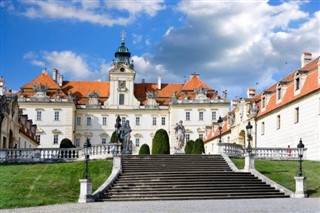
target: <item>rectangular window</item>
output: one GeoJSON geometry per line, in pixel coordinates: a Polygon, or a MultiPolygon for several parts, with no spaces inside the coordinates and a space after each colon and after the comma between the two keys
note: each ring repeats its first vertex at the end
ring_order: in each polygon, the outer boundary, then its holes
{"type": "Polygon", "coordinates": [[[59,121],[60,113],[59,111],[55,111],[54,114],[54,119],[55,121],[59,121]]]}
{"type": "Polygon", "coordinates": [[[76,117],[76,125],[79,126],[81,125],[81,117],[76,117]]]}
{"type": "Polygon", "coordinates": [[[102,144],[106,144],[106,138],[102,138],[102,144]]]}
{"type": "Polygon", "coordinates": [[[216,111],[212,111],[212,120],[215,121],[216,121],[216,111]]]}
{"type": "Polygon", "coordinates": [[[262,99],[262,107],[265,108],[266,104],[266,98],[264,96],[262,99]]]}
{"type": "Polygon", "coordinates": [[[295,90],[299,90],[300,88],[300,77],[296,77],[295,82],[295,90]]]}
{"type": "Polygon", "coordinates": [[[294,123],[298,123],[299,121],[299,107],[297,107],[296,109],[295,107],[295,111],[294,120],[295,118],[294,123]]]}
{"type": "Polygon", "coordinates": [[[58,135],[56,134],[55,133],[53,143],[56,144],[58,144],[58,135]]]}
{"type": "Polygon", "coordinates": [[[203,138],[203,134],[199,134],[199,138],[202,139],[203,138]]]}
{"type": "Polygon", "coordinates": [[[190,134],[186,134],[185,137],[187,143],[190,139],[190,134]]]}
{"type": "Polygon", "coordinates": [[[153,117],[152,122],[153,127],[154,126],[157,125],[157,118],[155,117],[153,117]]]}
{"type": "Polygon", "coordinates": [[[124,105],[124,101],[125,103],[124,98],[124,94],[119,94],[119,105],[124,105]]]}
{"type": "Polygon", "coordinates": [[[136,117],[136,125],[139,126],[140,124],[140,117],[136,117]]]}
{"type": "Polygon", "coordinates": [[[265,133],[265,122],[262,122],[261,125],[261,135],[264,135],[265,133]]]}
{"type": "Polygon", "coordinates": [[[135,141],[135,146],[138,147],[140,146],[140,138],[136,138],[135,141]]]}
{"type": "Polygon", "coordinates": [[[280,129],[281,125],[281,119],[280,115],[277,115],[277,129],[280,129]]]}
{"type": "Polygon", "coordinates": [[[92,122],[92,118],[91,117],[87,117],[87,126],[91,126],[92,122]]]}
{"type": "Polygon", "coordinates": [[[76,138],[75,143],[76,147],[80,147],[80,138],[76,138]]]}
{"type": "Polygon", "coordinates": [[[190,112],[186,112],[186,121],[190,121],[190,112]]]}
{"type": "Polygon", "coordinates": [[[161,120],[161,125],[165,125],[166,124],[166,120],[165,117],[162,117],[161,120]]]}
{"type": "Polygon", "coordinates": [[[107,125],[107,117],[102,117],[102,125],[107,125]]]}
{"type": "Polygon", "coordinates": [[[203,119],[203,112],[199,112],[199,120],[202,121],[203,119]]]}
{"type": "Polygon", "coordinates": [[[40,143],[40,135],[36,135],[36,140],[39,145],[40,143]]]}
{"type": "Polygon", "coordinates": [[[42,112],[41,111],[37,111],[36,118],[38,121],[41,121],[42,117],[42,112]]]}
{"type": "Polygon", "coordinates": [[[123,126],[124,125],[126,121],[126,117],[122,117],[121,120],[121,125],[123,126]]]}

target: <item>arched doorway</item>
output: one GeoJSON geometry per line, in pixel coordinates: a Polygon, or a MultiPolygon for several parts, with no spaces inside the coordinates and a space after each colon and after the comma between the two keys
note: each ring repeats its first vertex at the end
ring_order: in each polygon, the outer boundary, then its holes
{"type": "Polygon", "coordinates": [[[9,148],[13,148],[14,147],[13,142],[13,134],[12,130],[10,130],[9,137],[9,148]]]}
{"type": "Polygon", "coordinates": [[[245,146],[245,131],[243,130],[241,131],[240,131],[238,139],[239,144],[243,146],[244,148],[245,146]]]}

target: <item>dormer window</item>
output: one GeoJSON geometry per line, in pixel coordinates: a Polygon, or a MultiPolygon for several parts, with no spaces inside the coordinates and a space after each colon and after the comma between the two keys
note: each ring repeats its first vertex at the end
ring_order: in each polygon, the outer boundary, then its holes
{"type": "Polygon", "coordinates": [[[262,98],[262,108],[265,108],[266,106],[266,97],[264,95],[262,98]]]}
{"type": "Polygon", "coordinates": [[[281,100],[282,96],[282,90],[281,85],[282,84],[278,83],[277,88],[277,100],[281,100]]]}
{"type": "Polygon", "coordinates": [[[294,84],[295,88],[295,91],[299,90],[301,86],[301,80],[299,72],[298,71],[295,75],[295,81],[294,79],[295,86],[294,84]]]}

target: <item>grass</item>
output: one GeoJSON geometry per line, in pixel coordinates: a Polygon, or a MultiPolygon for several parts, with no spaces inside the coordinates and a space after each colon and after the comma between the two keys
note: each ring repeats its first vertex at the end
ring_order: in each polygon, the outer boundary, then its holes
{"type": "MultiPolygon", "coordinates": [[[[257,171],[258,171],[279,184],[294,192],[295,190],[295,183],[294,176],[297,176],[299,167],[298,161],[283,161],[261,160],[255,160],[255,167],[257,171]]],[[[314,161],[308,161],[303,161],[303,166],[304,176],[307,177],[306,183],[307,187],[307,193],[309,197],[316,198],[320,198],[320,162],[314,161]]],[[[239,169],[243,169],[244,165],[244,159],[239,159],[233,158],[231,159],[234,163],[239,169]]]]}
{"type": "MultiPolygon", "coordinates": [[[[34,164],[0,164],[0,209],[7,208],[24,207],[45,205],[62,203],[75,202],[78,200],[80,189],[79,179],[83,177],[85,166],[84,162],[73,162],[71,163],[34,164]]],[[[93,186],[93,191],[97,189],[106,179],[110,175],[112,168],[112,162],[104,160],[89,161],[89,173],[93,186]]]]}

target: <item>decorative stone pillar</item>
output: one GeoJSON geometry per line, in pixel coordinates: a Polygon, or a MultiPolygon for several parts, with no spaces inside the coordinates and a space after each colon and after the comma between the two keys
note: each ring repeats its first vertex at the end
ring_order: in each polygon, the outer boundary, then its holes
{"type": "Polygon", "coordinates": [[[249,154],[247,153],[243,156],[245,156],[245,163],[244,170],[245,172],[249,172],[250,170],[255,169],[254,160],[254,154],[249,154]]]}
{"type": "Polygon", "coordinates": [[[94,200],[92,196],[92,184],[90,180],[88,179],[81,179],[79,180],[80,184],[80,195],[78,201],[79,203],[83,203],[94,202],[94,200]]]}
{"type": "Polygon", "coordinates": [[[296,181],[296,185],[295,198],[305,198],[307,197],[306,190],[306,177],[302,176],[300,177],[294,177],[295,181],[296,181]]]}

